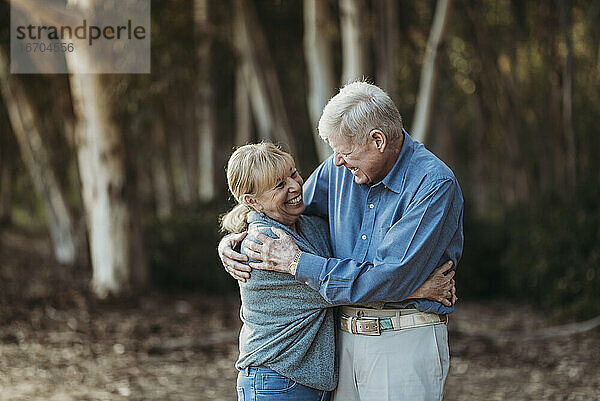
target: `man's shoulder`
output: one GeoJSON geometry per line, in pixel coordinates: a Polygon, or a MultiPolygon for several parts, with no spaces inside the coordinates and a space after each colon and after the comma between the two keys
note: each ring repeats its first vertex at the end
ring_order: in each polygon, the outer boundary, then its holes
{"type": "Polygon", "coordinates": [[[457,185],[457,180],[452,170],[440,159],[434,154],[422,145],[418,145],[413,153],[407,169],[407,178],[423,183],[429,183],[451,181],[457,185]]]}

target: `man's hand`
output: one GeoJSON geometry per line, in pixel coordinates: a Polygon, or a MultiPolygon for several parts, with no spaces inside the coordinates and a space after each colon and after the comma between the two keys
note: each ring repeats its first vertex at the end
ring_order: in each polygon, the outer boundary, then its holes
{"type": "Polygon", "coordinates": [[[251,236],[262,243],[262,246],[253,241],[247,241],[245,244],[244,252],[253,259],[262,261],[255,263],[250,263],[250,267],[262,270],[271,270],[285,273],[289,273],[288,267],[292,262],[297,254],[300,250],[291,237],[282,230],[275,228],[271,228],[272,232],[279,238],[274,239],[256,230],[252,230],[250,233],[251,236]]]}
{"type": "Polygon", "coordinates": [[[450,306],[454,305],[457,299],[454,277],[455,271],[451,271],[447,274],[444,273],[448,272],[452,267],[454,263],[450,260],[445,263],[433,271],[426,281],[416,290],[408,298],[420,298],[429,299],[441,303],[446,306],[450,306]]]}
{"type": "Polygon", "coordinates": [[[222,238],[218,246],[218,254],[226,271],[235,279],[241,282],[245,282],[250,276],[251,267],[241,262],[247,262],[248,258],[247,256],[237,252],[233,249],[238,243],[244,239],[247,234],[247,232],[236,234],[230,234],[222,238]]]}

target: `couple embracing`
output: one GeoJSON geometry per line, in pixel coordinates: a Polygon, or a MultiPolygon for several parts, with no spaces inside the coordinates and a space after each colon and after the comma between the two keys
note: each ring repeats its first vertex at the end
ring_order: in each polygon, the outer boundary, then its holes
{"type": "Polygon", "coordinates": [[[335,152],[313,172],[305,183],[296,169],[293,157],[270,143],[241,146],[228,161],[227,174],[229,189],[239,204],[222,219],[223,230],[233,233],[220,240],[219,254],[227,271],[239,281],[242,304],[240,314],[243,324],[240,336],[240,355],[236,365],[239,371],[237,387],[238,401],[318,401],[441,400],[449,365],[447,318],[456,300],[453,274],[463,248],[463,199],[458,183],[451,170],[421,144],[413,140],[403,128],[401,116],[393,102],[383,90],[365,82],[353,82],[341,89],[325,107],[317,129],[335,152]],[[241,240],[241,253],[234,251],[241,240]]]}

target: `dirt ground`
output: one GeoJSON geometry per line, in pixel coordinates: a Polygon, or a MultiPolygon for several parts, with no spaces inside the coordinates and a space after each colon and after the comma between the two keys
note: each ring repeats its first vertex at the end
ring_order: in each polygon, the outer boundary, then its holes
{"type": "MultiPolygon", "coordinates": [[[[237,354],[236,336],[239,326],[237,297],[206,297],[201,294],[173,295],[157,292],[126,302],[97,302],[86,289],[90,273],[58,265],[52,260],[46,239],[4,230],[0,234],[0,400],[235,400],[235,371],[233,364],[237,354]]],[[[533,341],[494,342],[481,335],[493,330],[520,332],[550,326],[548,319],[529,308],[498,301],[479,303],[459,301],[457,310],[450,320],[451,367],[446,386],[445,400],[600,400],[600,336],[598,330],[572,336],[533,341]]]]}

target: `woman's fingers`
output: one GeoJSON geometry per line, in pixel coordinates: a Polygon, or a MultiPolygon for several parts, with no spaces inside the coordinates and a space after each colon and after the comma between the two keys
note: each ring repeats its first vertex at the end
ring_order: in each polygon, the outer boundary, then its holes
{"type": "Polygon", "coordinates": [[[231,269],[236,270],[242,272],[251,272],[251,268],[246,264],[241,262],[230,260],[227,264],[223,264],[226,269],[231,269]]]}
{"type": "Polygon", "coordinates": [[[238,281],[242,282],[246,282],[247,279],[250,278],[250,273],[242,271],[237,270],[233,268],[225,267],[225,269],[232,277],[238,281]]]}
{"type": "Polygon", "coordinates": [[[236,261],[241,262],[248,261],[248,257],[245,255],[237,252],[230,248],[226,248],[223,252],[223,254],[226,258],[222,258],[222,260],[225,264],[227,258],[228,259],[232,261],[233,262],[227,263],[230,264],[236,261]]]}
{"type": "Polygon", "coordinates": [[[242,262],[247,261],[248,257],[247,256],[237,252],[233,249],[240,241],[244,239],[247,234],[248,233],[244,232],[242,233],[234,234],[230,234],[222,238],[218,246],[218,253],[224,267],[228,274],[229,274],[235,279],[244,283],[250,276],[251,268],[242,262]]]}
{"type": "Polygon", "coordinates": [[[233,249],[247,234],[245,231],[244,233],[234,234],[230,234],[226,236],[219,242],[218,249],[218,253],[224,265],[228,264],[229,260],[238,261],[247,261],[247,257],[244,255],[235,251],[233,249]]]}

